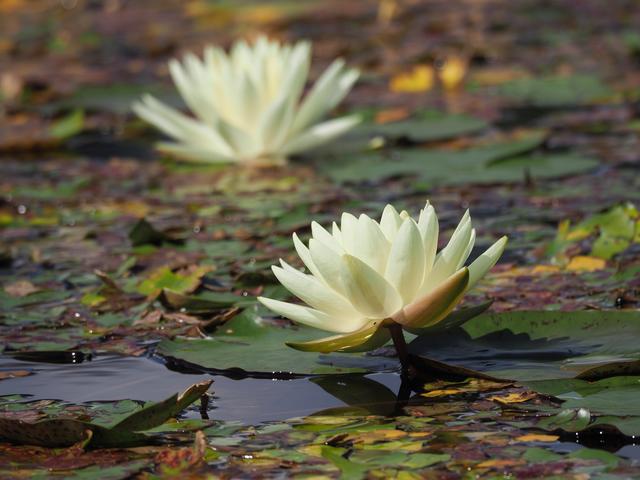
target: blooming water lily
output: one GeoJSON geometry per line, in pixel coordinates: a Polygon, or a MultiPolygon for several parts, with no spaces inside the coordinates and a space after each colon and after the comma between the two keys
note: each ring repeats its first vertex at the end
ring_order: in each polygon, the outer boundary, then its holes
{"type": "Polygon", "coordinates": [[[219,48],[210,46],[205,49],[203,60],[192,54],[187,54],[182,62],[175,59],[169,62],[170,74],[181,96],[195,117],[187,116],[147,94],[132,106],[136,114],[175,140],[158,144],[160,150],[189,161],[208,163],[241,162],[263,164],[280,164],[285,162],[287,156],[313,148],[343,134],[359,122],[358,116],[347,116],[319,123],[324,115],[342,101],[359,76],[358,70],[347,68],[343,60],[337,59],[327,68],[307,94],[302,97],[310,68],[311,44],[303,41],[292,45],[281,44],[261,36],[252,46],[244,41],[236,42],[228,54],[219,48]]]}
{"type": "Polygon", "coordinates": [[[340,227],[334,222],[330,232],[314,221],[311,225],[312,235],[307,247],[294,233],[293,240],[297,252],[310,274],[303,273],[280,259],[280,266],[272,266],[275,276],[289,291],[309,306],[299,305],[262,297],[257,298],[261,303],[273,311],[296,322],[338,334],[328,338],[302,343],[291,343],[287,345],[300,350],[325,352],[338,351],[367,351],[383,345],[391,338],[390,327],[411,329],[432,327],[446,318],[460,301],[466,291],[473,287],[495,264],[505,248],[507,237],[502,237],[469,265],[465,266],[475,242],[475,233],[467,210],[445,247],[437,253],[439,227],[435,209],[428,202],[415,221],[405,210],[400,213],[391,205],[386,205],[379,223],[363,213],[358,217],[343,212],[340,227]]]}

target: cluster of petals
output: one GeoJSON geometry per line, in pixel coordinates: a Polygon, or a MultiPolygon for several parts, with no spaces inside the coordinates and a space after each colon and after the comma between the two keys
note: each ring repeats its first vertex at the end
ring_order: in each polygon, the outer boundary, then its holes
{"type": "Polygon", "coordinates": [[[174,84],[193,116],[186,115],[150,95],[145,95],[132,106],[138,116],[150,123],[175,141],[158,143],[159,150],[189,161],[208,163],[240,162],[262,164],[281,164],[289,156],[315,147],[331,140],[346,132],[360,121],[355,114],[322,122],[324,115],[343,100],[359,76],[358,71],[347,67],[342,59],[337,59],[325,70],[308,93],[304,94],[310,67],[311,49],[310,43],[302,41],[292,45],[283,44],[260,37],[253,45],[241,40],[234,44],[228,54],[220,48],[210,46],[206,48],[202,59],[193,54],[187,54],[181,62],[175,59],[170,61],[169,68],[174,84]]]}
{"type": "Polygon", "coordinates": [[[507,238],[503,236],[469,265],[465,264],[474,246],[476,234],[467,210],[444,248],[437,253],[439,226],[434,208],[428,202],[415,221],[405,210],[400,213],[391,205],[386,206],[379,222],[363,214],[358,217],[344,212],[339,226],[334,222],[330,232],[314,221],[311,226],[312,236],[307,246],[294,233],[293,240],[297,253],[310,273],[304,273],[280,259],[280,266],[272,266],[275,276],[290,292],[307,304],[302,305],[261,297],[259,301],[273,311],[295,322],[342,335],[360,331],[385,321],[394,321],[406,327],[417,328],[431,326],[445,318],[461,299],[464,293],[475,285],[495,264],[505,248],[507,238]]]}

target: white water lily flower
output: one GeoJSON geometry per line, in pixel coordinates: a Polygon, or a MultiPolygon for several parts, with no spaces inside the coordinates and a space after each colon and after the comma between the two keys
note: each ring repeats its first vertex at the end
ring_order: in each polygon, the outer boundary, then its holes
{"type": "Polygon", "coordinates": [[[380,223],[363,214],[358,217],[343,212],[340,226],[334,223],[330,232],[315,222],[311,224],[312,236],[307,247],[294,233],[293,240],[298,254],[311,274],[305,274],[280,260],[281,266],[272,266],[275,276],[292,293],[309,306],[304,306],[262,297],[257,298],[261,303],[273,311],[296,322],[339,334],[326,339],[289,345],[302,350],[325,351],[357,351],[375,348],[389,340],[388,329],[380,327],[395,322],[407,329],[430,327],[443,320],[459,302],[466,291],[474,286],[495,264],[505,248],[507,237],[502,237],[467,267],[464,266],[474,245],[476,235],[467,210],[445,247],[437,254],[438,234],[438,220],[434,209],[428,202],[416,222],[405,210],[400,213],[391,205],[385,206],[380,223]]]}
{"type": "Polygon", "coordinates": [[[220,48],[210,46],[205,49],[203,60],[192,54],[186,54],[182,63],[175,59],[170,61],[169,67],[172,78],[181,96],[196,118],[185,115],[148,94],[132,106],[136,114],[175,140],[157,145],[161,150],[186,160],[207,163],[241,162],[271,164],[283,164],[287,156],[313,148],[335,138],[359,123],[358,116],[348,116],[318,123],[325,114],[343,100],[359,76],[359,71],[346,67],[344,60],[336,59],[322,74],[308,93],[302,98],[309,71],[311,52],[311,43],[303,41],[290,46],[260,37],[253,46],[244,41],[235,42],[228,55],[220,48]]]}

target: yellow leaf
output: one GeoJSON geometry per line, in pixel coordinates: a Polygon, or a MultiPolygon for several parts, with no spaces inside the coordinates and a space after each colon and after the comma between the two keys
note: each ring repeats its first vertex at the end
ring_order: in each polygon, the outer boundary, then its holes
{"type": "Polygon", "coordinates": [[[427,392],[421,394],[421,396],[429,398],[434,398],[444,396],[453,395],[461,393],[464,393],[464,390],[456,389],[441,389],[439,390],[434,390],[427,392]]]}
{"type": "Polygon", "coordinates": [[[531,271],[532,275],[533,274],[556,273],[560,271],[560,268],[558,266],[550,265],[535,265],[531,271]]]}
{"type": "Polygon", "coordinates": [[[379,430],[375,430],[355,435],[348,437],[355,443],[370,444],[398,439],[400,438],[407,437],[407,432],[394,429],[381,429],[379,430]]]}
{"type": "Polygon", "coordinates": [[[382,25],[389,25],[393,20],[397,12],[398,8],[398,0],[381,0],[379,1],[377,18],[379,23],[382,25]]]}
{"type": "Polygon", "coordinates": [[[394,92],[417,93],[428,91],[433,87],[434,81],[434,68],[428,65],[417,65],[409,72],[401,73],[394,76],[391,80],[389,86],[390,90],[394,92]]]}
{"type": "Polygon", "coordinates": [[[280,20],[284,16],[282,10],[274,6],[266,5],[256,5],[241,11],[241,20],[251,24],[263,25],[272,23],[280,20]]]}
{"type": "Polygon", "coordinates": [[[24,1],[22,0],[2,0],[4,1],[0,1],[0,11],[8,13],[13,11],[16,10],[23,5],[24,1]]]}
{"type": "Polygon", "coordinates": [[[508,459],[494,459],[488,460],[481,463],[475,466],[481,468],[499,468],[520,465],[526,462],[524,460],[508,459]]]}
{"type": "Polygon", "coordinates": [[[318,457],[322,457],[322,445],[306,445],[296,449],[298,452],[306,454],[311,456],[318,457]]]}
{"type": "Polygon", "coordinates": [[[442,67],[438,70],[438,75],[443,86],[447,90],[454,90],[460,87],[466,75],[467,69],[467,61],[460,57],[454,56],[447,59],[442,67]]]}
{"type": "Polygon", "coordinates": [[[536,394],[533,392],[516,392],[505,395],[499,396],[492,396],[488,399],[503,404],[522,403],[532,399],[536,397],[536,394]]]}
{"type": "Polygon", "coordinates": [[[420,480],[424,478],[423,476],[413,472],[405,471],[400,471],[395,474],[395,478],[398,480],[420,480]]]}
{"type": "Polygon", "coordinates": [[[516,438],[517,441],[524,442],[553,442],[557,441],[559,437],[554,435],[540,434],[527,434],[516,438]]]}
{"type": "Polygon", "coordinates": [[[566,268],[568,270],[573,271],[588,272],[600,270],[604,269],[606,266],[606,261],[603,259],[594,257],[586,256],[577,256],[572,258],[566,268]]]}

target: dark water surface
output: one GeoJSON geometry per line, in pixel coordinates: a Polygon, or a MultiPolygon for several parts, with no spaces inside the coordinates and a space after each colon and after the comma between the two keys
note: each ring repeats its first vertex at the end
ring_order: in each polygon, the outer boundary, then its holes
{"type": "MultiPolygon", "coordinates": [[[[97,355],[73,364],[70,357],[49,358],[47,362],[19,359],[4,355],[0,357],[0,372],[24,370],[32,372],[29,376],[0,380],[0,395],[18,394],[31,396],[31,400],[50,399],[79,403],[97,401],[114,401],[128,399],[147,401],[159,401],[185,389],[191,384],[210,379],[215,380],[210,390],[213,394],[208,409],[209,418],[253,425],[266,422],[283,420],[312,414],[327,409],[346,405],[308,378],[281,380],[246,378],[236,380],[218,375],[179,372],[167,368],[162,360],[156,357],[127,357],[115,355],[97,355]],[[53,360],[67,363],[52,363],[53,360]]],[[[560,454],[587,447],[606,450],[640,465],[640,447],[636,443],[615,445],[603,440],[576,436],[575,442],[561,441],[544,445],[560,454]]],[[[399,375],[394,373],[366,375],[372,385],[376,381],[381,387],[397,394],[401,383],[399,375]]],[[[375,397],[375,388],[363,402],[371,406],[383,400],[375,397]]],[[[189,411],[188,417],[200,417],[198,411],[189,411]]]]}
{"type": "MultiPolygon", "coordinates": [[[[20,360],[6,356],[0,356],[0,371],[29,370],[32,375],[0,381],[0,395],[20,394],[31,395],[33,400],[52,399],[79,403],[93,401],[112,401],[126,399],[146,401],[159,401],[185,389],[191,384],[210,379],[215,380],[210,390],[214,394],[209,406],[211,418],[227,421],[240,421],[247,424],[286,419],[311,414],[323,409],[344,406],[342,402],[306,378],[279,380],[246,378],[238,381],[220,375],[194,374],[173,371],[165,367],[162,361],[153,357],[126,357],[114,355],[99,355],[79,363],[51,363],[20,360]]],[[[400,384],[399,374],[371,374],[368,377],[386,386],[396,393],[400,384]]]]}

